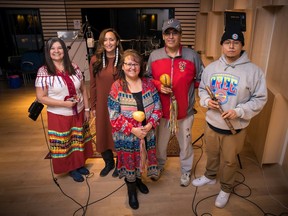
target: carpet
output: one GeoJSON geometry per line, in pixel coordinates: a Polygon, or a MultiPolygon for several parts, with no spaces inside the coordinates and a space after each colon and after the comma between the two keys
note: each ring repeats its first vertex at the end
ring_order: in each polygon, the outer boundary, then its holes
{"type": "MultiPolygon", "coordinates": [[[[196,114],[192,128],[192,137],[196,139],[193,143],[193,144],[198,142],[203,136],[203,130],[205,121],[204,119],[204,115],[202,114],[203,115],[196,114]]],[[[171,137],[168,144],[167,152],[167,156],[170,157],[178,157],[180,151],[178,142],[176,136],[171,136],[171,137]]],[[[92,136],[94,154],[91,158],[98,158],[102,157],[100,153],[96,151],[96,135],[95,122],[95,118],[90,117],[90,120],[89,124],[90,132],[92,136]]],[[[45,159],[51,159],[50,152],[45,156],[45,159]]],[[[200,107],[196,106],[200,111],[201,111],[200,107]]],[[[115,152],[114,155],[116,155],[115,152]]]]}
{"type": "MultiPolygon", "coordinates": [[[[172,136],[169,141],[167,151],[167,156],[170,157],[178,157],[180,152],[180,150],[178,142],[176,136],[172,136]]],[[[92,157],[90,158],[100,158],[102,157],[100,153],[96,151],[96,138],[93,138],[93,145],[94,153],[92,157]]],[[[192,144],[196,143],[202,138],[204,134],[201,134],[192,144]]],[[[51,159],[50,152],[45,156],[44,160],[45,159],[51,159]]],[[[114,156],[116,156],[116,153],[114,153],[114,156]]]]}
{"type": "MultiPolygon", "coordinates": [[[[175,136],[172,136],[168,144],[167,155],[168,157],[172,157],[179,156],[179,153],[180,151],[178,142],[175,136]]],[[[96,141],[93,137],[93,145],[94,153],[92,157],[90,158],[100,158],[102,157],[100,153],[96,151],[96,141]]],[[[50,151],[45,157],[44,159],[49,159],[51,158],[50,151]]],[[[114,155],[116,155],[115,153],[114,155]]]]}

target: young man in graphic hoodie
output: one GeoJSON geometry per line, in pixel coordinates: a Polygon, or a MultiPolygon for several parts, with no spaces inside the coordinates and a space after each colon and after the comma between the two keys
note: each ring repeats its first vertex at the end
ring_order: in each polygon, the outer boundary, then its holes
{"type": "Polygon", "coordinates": [[[246,52],[242,50],[244,43],[244,36],[240,30],[228,29],[223,35],[221,39],[222,51],[223,53],[220,59],[207,66],[203,72],[199,88],[200,104],[208,109],[206,113],[206,119],[205,138],[207,159],[206,170],[203,176],[192,181],[193,186],[202,186],[206,184],[215,184],[220,164],[220,156],[223,160],[224,165],[219,178],[221,186],[221,190],[215,201],[215,206],[221,208],[225,207],[229,199],[233,186],[237,169],[237,156],[241,151],[244,145],[246,134],[246,128],[249,124],[250,120],[262,110],[267,100],[267,92],[265,78],[261,69],[249,60],[246,52]],[[212,100],[206,90],[207,85],[211,90],[218,100],[212,100]],[[237,134],[233,134],[224,119],[228,119],[231,123],[237,134]],[[218,109],[220,105],[225,111],[221,114],[218,109]]]}

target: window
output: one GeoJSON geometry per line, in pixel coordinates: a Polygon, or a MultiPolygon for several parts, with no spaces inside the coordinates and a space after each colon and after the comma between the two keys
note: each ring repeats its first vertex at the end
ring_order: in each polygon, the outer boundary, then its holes
{"type": "Polygon", "coordinates": [[[13,38],[13,43],[14,47],[17,51],[18,56],[25,52],[31,50],[38,51],[43,48],[43,40],[42,31],[39,13],[38,9],[15,9],[11,10],[7,10],[7,17],[10,28],[10,31],[13,38]]]}
{"type": "Polygon", "coordinates": [[[81,10],[82,14],[82,23],[85,23],[86,17],[87,16],[96,41],[99,37],[100,32],[104,29],[111,27],[115,29],[119,34],[122,40],[122,44],[124,49],[132,48],[137,50],[145,56],[148,56],[151,51],[156,48],[162,47],[164,44],[162,38],[162,26],[164,21],[174,16],[174,9],[170,8],[120,8],[84,8],[81,10]]]}

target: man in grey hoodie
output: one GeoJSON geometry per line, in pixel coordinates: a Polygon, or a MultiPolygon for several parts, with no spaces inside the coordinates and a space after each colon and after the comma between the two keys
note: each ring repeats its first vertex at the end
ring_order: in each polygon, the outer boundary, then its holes
{"type": "Polygon", "coordinates": [[[220,59],[208,65],[203,72],[199,88],[200,104],[208,109],[206,113],[206,119],[205,138],[207,159],[206,168],[204,175],[192,181],[193,186],[202,186],[206,184],[215,184],[220,165],[220,158],[222,158],[224,163],[220,178],[221,190],[215,201],[215,207],[224,208],[228,201],[233,188],[237,166],[237,154],[239,154],[244,146],[246,134],[246,128],[249,124],[250,120],[262,110],[267,100],[267,93],[265,77],[261,69],[249,60],[246,52],[242,50],[244,43],[244,37],[242,31],[235,29],[228,29],[223,35],[220,42],[223,54],[220,59]],[[213,101],[208,92],[210,88],[215,97],[213,101]]]}

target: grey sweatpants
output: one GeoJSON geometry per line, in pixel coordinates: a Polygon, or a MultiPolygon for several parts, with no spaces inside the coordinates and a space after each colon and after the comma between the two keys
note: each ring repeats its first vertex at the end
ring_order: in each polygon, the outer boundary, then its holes
{"type": "MultiPolygon", "coordinates": [[[[192,115],[180,120],[178,120],[179,131],[176,133],[176,137],[178,141],[180,149],[180,156],[181,170],[182,174],[186,173],[190,173],[192,169],[192,167],[194,155],[192,144],[191,132],[194,119],[194,115],[192,115]]],[[[160,169],[164,168],[165,163],[167,159],[167,149],[170,137],[170,130],[168,126],[168,124],[169,120],[162,118],[161,117],[160,122],[160,123],[157,129],[157,138],[156,136],[157,144],[156,143],[157,154],[158,168],[160,169]]]]}

